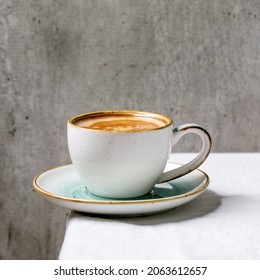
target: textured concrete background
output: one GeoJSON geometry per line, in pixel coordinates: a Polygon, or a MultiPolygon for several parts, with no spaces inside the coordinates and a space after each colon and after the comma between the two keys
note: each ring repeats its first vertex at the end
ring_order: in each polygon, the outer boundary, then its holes
{"type": "MultiPolygon", "coordinates": [[[[105,109],[134,109],[161,112],[173,117],[176,125],[188,122],[196,122],[207,128],[212,135],[214,152],[260,152],[259,130],[260,126],[260,1],[171,0],[150,1],[138,0],[77,0],[73,1],[63,0],[0,0],[0,182],[0,259],[43,259],[56,258],[63,238],[67,211],[49,203],[32,191],[32,179],[38,172],[70,162],[66,142],[66,120],[72,115],[89,111],[105,109]]],[[[188,137],[174,150],[179,151],[198,151],[198,138],[188,137]]]]}

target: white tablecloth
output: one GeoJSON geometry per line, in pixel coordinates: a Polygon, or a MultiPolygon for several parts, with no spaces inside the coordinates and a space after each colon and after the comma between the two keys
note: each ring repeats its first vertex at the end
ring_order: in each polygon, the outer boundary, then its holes
{"type": "MultiPolygon", "coordinates": [[[[260,259],[260,153],[230,153],[228,154],[212,154],[200,168],[208,174],[211,180],[210,184],[203,194],[189,203],[165,213],[146,217],[124,218],[106,218],[89,216],[85,214],[73,212],[69,215],[64,241],[60,252],[59,259],[93,259],[97,260],[108,259],[178,259],[182,260],[189,259],[260,259]]],[[[175,154],[173,161],[184,164],[193,154],[175,154]]]]}

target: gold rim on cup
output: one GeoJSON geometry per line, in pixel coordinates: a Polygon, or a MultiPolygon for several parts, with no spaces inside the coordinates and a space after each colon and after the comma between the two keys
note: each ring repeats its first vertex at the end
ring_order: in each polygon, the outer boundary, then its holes
{"type": "MultiPolygon", "coordinates": [[[[67,124],[75,128],[86,130],[90,130],[97,131],[96,129],[82,127],[78,126],[75,124],[76,122],[91,116],[92,117],[98,117],[105,116],[109,114],[119,116],[120,116],[141,117],[149,119],[150,118],[155,118],[160,120],[164,122],[166,124],[157,128],[149,129],[149,131],[162,129],[172,125],[173,123],[172,119],[164,115],[152,112],[139,111],[129,110],[108,110],[106,111],[100,111],[84,113],[79,115],[74,116],[68,120],[67,124]]],[[[103,131],[101,132],[110,133],[116,133],[113,131],[103,131]]],[[[126,131],[122,133],[134,133],[132,132],[126,131]]]]}

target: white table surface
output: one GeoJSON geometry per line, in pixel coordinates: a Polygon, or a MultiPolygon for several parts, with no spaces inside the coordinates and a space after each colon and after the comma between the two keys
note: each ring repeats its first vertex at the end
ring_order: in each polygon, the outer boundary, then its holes
{"type": "MultiPolygon", "coordinates": [[[[116,218],[92,217],[85,214],[73,212],[69,215],[64,241],[60,252],[59,259],[72,259],[76,260],[83,259],[103,260],[114,259],[178,259],[182,260],[189,259],[260,259],[260,153],[235,153],[223,154],[211,154],[206,161],[200,168],[208,174],[211,181],[206,191],[200,196],[189,203],[164,213],[146,217],[124,218],[116,218]]],[[[179,163],[184,163],[194,155],[190,154],[175,154],[173,160],[179,163]]]]}

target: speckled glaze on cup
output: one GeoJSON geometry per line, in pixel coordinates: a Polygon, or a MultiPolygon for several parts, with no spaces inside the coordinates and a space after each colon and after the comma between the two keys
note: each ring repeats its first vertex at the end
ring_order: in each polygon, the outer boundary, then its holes
{"type": "Polygon", "coordinates": [[[72,162],[80,177],[86,186],[92,194],[99,196],[111,198],[127,198],[143,196],[151,191],[155,184],[165,182],[182,176],[192,171],[202,164],[209,154],[211,147],[211,138],[207,131],[200,126],[195,124],[187,124],[179,126],[173,129],[173,122],[169,117],[159,114],[147,112],[123,110],[115,111],[103,111],[87,113],[76,116],[69,119],[67,124],[68,140],[68,146],[72,162]],[[160,126],[151,130],[128,132],[111,132],[81,127],[77,125],[81,120],[100,116],[113,116],[113,118],[121,117],[152,120],[156,119],[160,122],[160,126]],[[197,157],[188,163],[174,170],[163,172],[172,149],[172,145],[176,144],[181,137],[188,133],[197,133],[202,139],[202,148],[197,157]]]}

